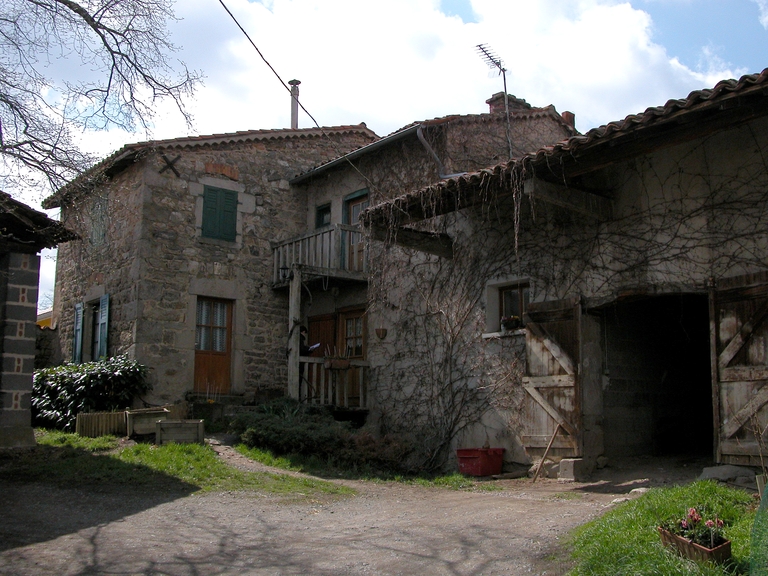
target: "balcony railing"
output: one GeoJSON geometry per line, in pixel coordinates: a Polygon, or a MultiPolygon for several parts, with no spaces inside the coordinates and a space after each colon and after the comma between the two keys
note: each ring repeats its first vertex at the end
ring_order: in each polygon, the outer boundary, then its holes
{"type": "Polygon", "coordinates": [[[363,278],[367,268],[367,255],[364,240],[358,226],[337,224],[281,243],[273,249],[274,256],[273,265],[273,283],[278,284],[286,282],[280,273],[280,268],[289,268],[295,263],[313,269],[318,274],[355,278],[363,278]]]}
{"type": "Polygon", "coordinates": [[[324,358],[306,357],[302,356],[298,359],[304,366],[301,394],[308,404],[323,405],[354,409],[363,409],[368,408],[368,362],[364,360],[350,360],[350,367],[345,370],[333,370],[324,367],[324,358]]]}

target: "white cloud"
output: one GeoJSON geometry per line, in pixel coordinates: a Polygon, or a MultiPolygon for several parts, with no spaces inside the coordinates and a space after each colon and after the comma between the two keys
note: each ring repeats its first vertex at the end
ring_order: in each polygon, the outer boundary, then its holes
{"type": "Polygon", "coordinates": [[[759,22],[764,28],[768,29],[768,0],[752,0],[757,4],[759,11],[759,22]]]}
{"type": "MultiPolygon", "coordinates": [[[[455,113],[479,113],[487,111],[485,100],[502,89],[502,79],[490,72],[474,48],[478,43],[488,43],[507,66],[508,91],[538,106],[553,104],[559,109],[575,112],[578,128],[582,131],[688,94],[739,72],[729,70],[716,51],[702,52],[704,66],[695,71],[684,66],[652,39],[650,15],[625,1],[605,0],[526,0],[470,0],[475,22],[468,23],[440,12],[440,0],[389,0],[385,2],[362,2],[358,0],[227,0],[227,5],[283,80],[300,79],[301,101],[322,126],[364,122],[381,136],[413,121],[455,113]]],[[[202,70],[208,78],[189,106],[196,119],[196,133],[205,134],[262,128],[284,128],[290,125],[290,96],[216,1],[188,0],[175,4],[182,21],[173,25],[174,43],[185,47],[179,56],[192,68],[202,70]]],[[[83,135],[85,146],[104,156],[127,142],[144,140],[146,136],[114,132],[83,135]]],[[[185,135],[188,130],[179,116],[166,105],[159,107],[153,138],[171,138],[185,135]]],[[[756,0],[761,11],[761,22],[768,27],[768,0],[756,0]]],[[[302,112],[299,126],[311,126],[310,121],[302,112]]]]}

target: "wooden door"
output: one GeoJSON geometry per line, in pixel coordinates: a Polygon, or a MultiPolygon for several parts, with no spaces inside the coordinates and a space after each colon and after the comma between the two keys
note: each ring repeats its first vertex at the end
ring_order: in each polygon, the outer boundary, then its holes
{"type": "MultiPolygon", "coordinates": [[[[311,317],[307,319],[308,338],[306,343],[310,346],[316,344],[321,345],[311,355],[319,358],[336,355],[337,342],[336,337],[336,317],[332,314],[311,317]]],[[[301,384],[307,386],[307,401],[324,404],[335,395],[332,389],[333,382],[328,373],[323,368],[323,364],[311,364],[302,372],[306,381],[301,384]]]]}
{"type": "MultiPolygon", "coordinates": [[[[347,249],[347,264],[349,270],[360,271],[364,270],[364,241],[361,233],[355,232],[350,232],[347,249]]],[[[369,200],[367,195],[365,195],[347,202],[347,211],[346,218],[349,225],[359,225],[360,213],[369,207],[369,200]]]]}
{"type": "Polygon", "coordinates": [[[717,375],[713,380],[717,437],[716,457],[719,462],[741,465],[759,466],[761,450],[764,458],[768,453],[768,321],[768,283],[756,284],[756,280],[768,280],[762,275],[722,281],[718,291],[712,293],[711,314],[713,365],[717,375]]]}
{"type": "Polygon", "coordinates": [[[565,300],[534,303],[529,304],[525,313],[526,345],[526,376],[522,379],[526,395],[523,410],[523,443],[531,455],[542,455],[554,436],[551,454],[568,457],[579,457],[582,451],[581,426],[581,401],[579,381],[580,343],[580,302],[577,297],[565,300]],[[554,435],[559,425],[558,434],[554,435]]]}
{"type": "Polygon", "coordinates": [[[230,394],[230,384],[232,329],[232,301],[204,298],[197,299],[195,353],[194,388],[195,393],[204,394],[212,398],[221,394],[230,394]]]}
{"type": "MultiPolygon", "coordinates": [[[[352,360],[356,359],[361,360],[365,359],[366,349],[366,338],[365,309],[343,311],[339,316],[339,346],[343,355],[352,360]]],[[[338,403],[346,407],[353,408],[363,407],[361,380],[364,370],[358,366],[353,366],[339,375],[342,380],[338,403]]]]}

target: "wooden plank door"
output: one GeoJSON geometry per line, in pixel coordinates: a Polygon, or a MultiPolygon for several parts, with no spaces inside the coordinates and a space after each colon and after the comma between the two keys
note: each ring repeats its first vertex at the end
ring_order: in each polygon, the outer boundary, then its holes
{"type": "MultiPolygon", "coordinates": [[[[716,404],[715,424],[718,429],[716,455],[719,462],[741,465],[760,466],[761,447],[764,459],[768,452],[768,339],[768,284],[762,284],[719,290],[713,294],[714,301],[710,308],[713,314],[712,329],[713,363],[717,376],[713,381],[716,404]]],[[[748,284],[749,277],[729,282],[748,284]]]]}
{"type": "MultiPolygon", "coordinates": [[[[364,240],[362,234],[357,232],[350,232],[348,236],[347,257],[348,270],[361,271],[364,269],[364,259],[365,255],[364,244],[364,240]]],[[[359,224],[360,213],[369,207],[369,197],[366,195],[347,202],[347,212],[346,219],[349,224],[355,226],[359,224]]]]}
{"type": "Polygon", "coordinates": [[[581,424],[581,399],[579,382],[581,302],[578,297],[565,300],[534,303],[529,304],[525,314],[526,344],[526,376],[522,379],[526,395],[522,414],[523,420],[523,444],[531,455],[542,455],[559,425],[559,430],[553,441],[551,454],[568,457],[579,457],[582,451],[581,424]]]}
{"type": "MultiPolygon", "coordinates": [[[[312,355],[318,357],[335,355],[336,344],[336,316],[332,314],[311,317],[307,319],[308,338],[307,345],[320,344],[319,348],[312,355]]],[[[332,388],[333,383],[329,373],[324,370],[322,364],[314,364],[311,369],[305,370],[304,374],[307,379],[307,401],[316,403],[325,404],[334,396],[332,388]]]]}
{"type": "Polygon", "coordinates": [[[202,298],[197,299],[195,353],[194,388],[195,393],[204,394],[212,397],[230,393],[232,332],[232,302],[225,300],[202,298]]]}

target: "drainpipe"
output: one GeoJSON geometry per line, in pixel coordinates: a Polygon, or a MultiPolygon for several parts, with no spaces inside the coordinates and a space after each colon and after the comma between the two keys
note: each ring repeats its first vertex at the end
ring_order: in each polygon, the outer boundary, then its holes
{"type": "Polygon", "coordinates": [[[432,157],[438,168],[438,174],[441,179],[446,179],[465,175],[468,172],[464,172],[452,174],[445,174],[446,170],[444,166],[434,150],[429,144],[424,136],[423,131],[424,124],[420,124],[417,128],[417,135],[421,143],[432,157]]]}
{"type": "Polygon", "coordinates": [[[298,87],[301,82],[295,79],[288,82],[291,87],[291,129],[294,130],[298,129],[298,117],[299,89],[298,87]]]}

